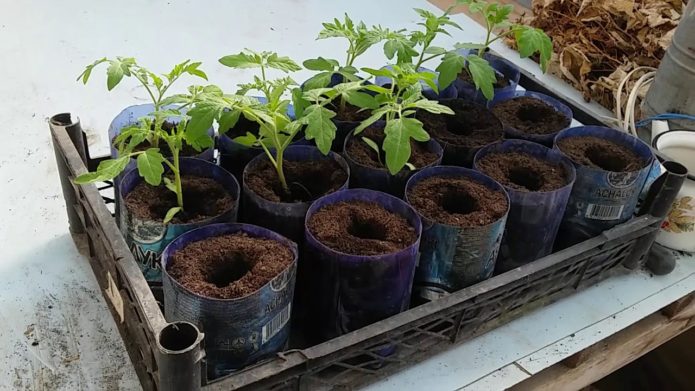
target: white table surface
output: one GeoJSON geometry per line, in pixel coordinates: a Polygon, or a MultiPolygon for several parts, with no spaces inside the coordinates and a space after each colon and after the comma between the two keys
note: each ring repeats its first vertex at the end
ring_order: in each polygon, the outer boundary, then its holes
{"type": "MultiPolygon", "coordinates": [[[[422,0],[374,1],[359,0],[325,1],[316,0],[254,1],[159,1],[125,0],[117,2],[79,0],[55,1],[0,1],[0,95],[5,99],[0,107],[3,140],[0,144],[0,242],[0,390],[138,390],[140,385],[86,259],[78,254],[70,237],[46,119],[55,113],[69,111],[80,116],[84,130],[88,131],[91,151],[107,152],[106,128],[112,117],[125,106],[144,101],[143,91],[127,80],[112,93],[106,92],[103,71],[95,72],[93,82],[86,87],[74,81],[86,64],[101,56],[133,56],[153,70],[167,71],[172,62],[189,58],[202,61],[211,81],[229,90],[249,78],[250,72],[230,70],[216,63],[219,57],[246,48],[273,50],[299,61],[320,55],[343,58],[344,43],[334,40],[314,41],[320,22],[347,12],[356,20],[391,27],[410,27],[416,18],[410,7],[435,8],[422,0]]],[[[688,293],[695,287],[693,258],[683,258],[674,272],[664,277],[651,277],[643,271],[613,278],[535,312],[368,387],[372,390],[488,390],[505,388],[618,331],[688,293]]],[[[462,14],[454,17],[466,30],[441,43],[478,40],[483,36],[480,27],[462,14]]],[[[385,62],[379,49],[373,49],[358,60],[360,66],[379,66],[385,62]]],[[[532,62],[515,58],[499,45],[496,49],[526,68],[539,73],[532,62]]],[[[579,97],[570,87],[554,80],[558,87],[579,97]]],[[[299,72],[295,78],[302,81],[308,74],[299,72]]],[[[176,90],[183,90],[188,81],[183,81],[176,90]]]]}

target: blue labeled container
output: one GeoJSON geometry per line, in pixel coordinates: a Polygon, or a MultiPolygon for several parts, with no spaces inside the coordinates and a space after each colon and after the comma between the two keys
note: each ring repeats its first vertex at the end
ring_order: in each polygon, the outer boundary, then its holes
{"type": "MultiPolygon", "coordinates": [[[[244,206],[241,216],[242,221],[264,227],[279,233],[298,243],[302,242],[304,235],[304,222],[306,213],[313,200],[304,202],[278,202],[268,200],[262,197],[247,185],[245,180],[243,186],[243,202],[244,206]]],[[[342,157],[336,153],[330,151],[328,155],[323,155],[316,147],[305,145],[291,145],[284,152],[284,161],[303,162],[326,160],[333,160],[342,168],[346,175],[346,180],[338,190],[346,189],[349,183],[350,169],[348,165],[342,157]]],[[[247,165],[244,171],[245,178],[262,163],[267,160],[268,156],[264,154],[256,157],[247,165]]],[[[325,195],[320,193],[314,199],[325,195]]]]}
{"type": "MultiPolygon", "coordinates": [[[[509,61],[501,57],[488,52],[482,56],[492,67],[498,75],[503,77],[509,82],[508,86],[497,88],[494,89],[494,97],[509,95],[513,94],[517,89],[518,83],[520,79],[520,72],[519,68],[509,61]]],[[[475,101],[482,104],[487,104],[487,100],[483,94],[472,84],[458,78],[456,78],[453,85],[457,88],[458,97],[475,101]]],[[[467,55],[474,51],[473,49],[461,49],[457,52],[462,55],[467,55]]]]}
{"type": "MultiPolygon", "coordinates": [[[[607,127],[595,126],[581,126],[568,129],[558,134],[555,140],[555,148],[565,155],[559,145],[562,141],[570,138],[591,136],[610,141],[627,148],[643,161],[642,167],[636,170],[623,172],[612,171],[591,167],[573,162],[577,172],[577,179],[571,194],[563,219],[558,240],[558,248],[564,248],[598,235],[603,231],[629,220],[633,215],[642,189],[652,168],[654,156],[648,145],[636,137],[607,127]]],[[[605,158],[606,153],[599,150],[598,154],[605,158]]]]}
{"type": "Polygon", "coordinates": [[[475,169],[484,173],[479,166],[479,161],[492,153],[510,153],[514,152],[529,155],[563,168],[567,182],[564,186],[552,191],[522,191],[503,184],[510,198],[510,209],[496,267],[496,273],[505,272],[533,261],[549,254],[553,251],[553,246],[576,176],[576,171],[570,160],[558,151],[533,142],[521,140],[506,140],[482,148],[475,156],[474,165],[475,169]]]}
{"type": "MultiPolygon", "coordinates": [[[[111,158],[118,158],[118,151],[114,145],[114,141],[124,128],[137,124],[141,118],[150,116],[154,109],[154,104],[143,104],[130,106],[121,111],[111,122],[108,129],[110,144],[111,158]]],[[[120,182],[124,175],[136,167],[136,159],[131,159],[125,170],[114,179],[114,197],[116,217],[120,212],[120,198],[119,196],[120,182]]],[[[213,162],[214,156],[214,148],[208,148],[191,157],[213,162]]],[[[181,119],[172,117],[167,120],[176,123],[181,119]]],[[[210,128],[207,133],[214,138],[214,129],[210,128]]],[[[172,109],[177,107],[174,104],[166,107],[172,109]]]]}
{"type": "MultiPolygon", "coordinates": [[[[435,82],[439,88],[439,92],[434,91],[430,86],[423,82],[420,82],[422,89],[422,94],[427,98],[432,100],[449,99],[457,98],[458,92],[454,84],[441,88],[438,83],[438,72],[432,70],[424,67],[419,67],[417,72],[428,72],[436,75],[435,82]]],[[[392,79],[384,76],[376,76],[374,84],[379,86],[392,85],[392,79]]],[[[392,69],[392,65],[387,65],[381,68],[392,69]]]]}
{"type": "Polygon", "coordinates": [[[264,228],[246,224],[213,224],[189,231],[172,241],[166,248],[162,256],[164,304],[165,317],[168,322],[187,321],[196,325],[205,335],[205,345],[208,379],[213,379],[225,375],[261,359],[266,358],[283,349],[288,339],[290,331],[290,320],[294,290],[298,253],[296,244],[283,236],[264,228]],[[176,252],[191,243],[211,238],[236,233],[244,233],[252,237],[269,239],[282,243],[291,250],[294,259],[283,271],[258,290],[244,297],[232,299],[211,298],[199,295],[189,290],[174,279],[167,271],[176,252]]]}
{"type": "MultiPolygon", "coordinates": [[[[233,138],[244,135],[248,132],[258,135],[260,125],[256,122],[246,119],[242,114],[238,121],[232,129],[238,134],[232,138],[227,134],[220,134],[217,139],[217,145],[219,152],[219,160],[222,167],[233,174],[239,181],[243,182],[243,171],[247,164],[255,157],[264,153],[263,149],[258,146],[254,146],[250,147],[234,141],[233,138]]],[[[290,118],[294,119],[294,107],[290,104],[287,109],[287,113],[290,118]]],[[[292,145],[307,143],[303,138],[298,140],[293,141],[292,145]]],[[[263,97],[252,97],[262,103],[266,103],[268,101],[263,97]]]]}
{"type": "MultiPolygon", "coordinates": [[[[210,224],[236,221],[240,194],[239,184],[232,174],[214,164],[197,158],[180,158],[180,165],[181,174],[202,177],[211,178],[221,185],[234,199],[234,207],[217,216],[193,223],[185,224],[165,224],[158,220],[141,219],[134,215],[125,208],[120,215],[120,229],[130,250],[148,282],[155,285],[161,284],[161,254],[165,247],[178,236],[193,229],[210,224]]],[[[121,202],[139,184],[143,182],[137,170],[132,170],[123,177],[120,186],[121,202]]]]}
{"type": "MultiPolygon", "coordinates": [[[[354,136],[354,132],[350,132],[345,141],[343,156],[350,168],[350,188],[363,188],[381,191],[393,195],[402,199],[405,189],[406,183],[411,176],[424,168],[440,165],[441,163],[444,151],[437,141],[433,139],[427,141],[426,147],[429,152],[433,152],[437,155],[437,159],[426,166],[411,170],[405,167],[395,175],[391,175],[387,168],[377,168],[365,165],[354,160],[347,151],[347,146],[354,136]]],[[[377,126],[383,128],[386,122],[379,122],[370,126],[377,126]]]]}
{"type": "MultiPolygon", "coordinates": [[[[573,116],[572,110],[563,103],[558,100],[547,95],[531,91],[518,91],[510,93],[502,93],[498,95],[490,102],[489,107],[494,113],[495,106],[505,101],[521,97],[527,97],[539,100],[548,105],[563,116],[568,119],[568,127],[570,126],[573,116]]],[[[503,118],[500,118],[503,122],[506,138],[527,140],[542,144],[549,147],[553,147],[553,141],[556,135],[561,131],[565,129],[559,129],[555,132],[546,134],[534,134],[521,131],[506,123],[503,118]]]]}
{"type": "MultiPolygon", "coordinates": [[[[380,192],[364,189],[350,189],[327,195],[315,201],[308,210],[306,217],[307,225],[313,215],[325,206],[341,202],[360,201],[376,203],[389,211],[404,217],[414,229],[417,239],[410,245],[396,252],[376,256],[353,255],[333,250],[322,243],[311,233],[309,229],[305,229],[305,251],[302,262],[307,262],[310,273],[308,280],[311,281],[311,307],[313,311],[311,321],[307,328],[311,337],[325,341],[384,319],[408,309],[422,228],[419,216],[407,203],[393,196],[380,192]]],[[[387,355],[393,351],[393,346],[382,349],[380,354],[387,355]]]]}
{"type": "Polygon", "coordinates": [[[493,274],[510,206],[509,197],[503,186],[484,174],[467,168],[448,166],[438,166],[424,169],[411,177],[406,186],[405,200],[412,205],[409,195],[410,190],[424,180],[434,177],[464,179],[480,184],[493,191],[503,193],[506,203],[506,210],[503,216],[490,224],[471,227],[460,227],[437,222],[425,216],[416,209],[422,221],[423,228],[419,251],[420,253],[414,281],[414,288],[422,298],[432,300],[490,278],[493,274]]]}

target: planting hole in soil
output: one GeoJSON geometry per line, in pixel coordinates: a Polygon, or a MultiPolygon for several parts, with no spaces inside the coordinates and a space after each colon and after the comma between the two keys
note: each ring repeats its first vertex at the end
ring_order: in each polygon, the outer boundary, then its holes
{"type": "MultiPolygon", "coordinates": [[[[365,137],[370,139],[380,146],[381,146],[385,137],[381,129],[374,127],[369,127],[362,132],[349,140],[346,146],[346,151],[354,161],[368,167],[380,169],[385,169],[385,156],[382,149],[379,155],[364,142],[361,138],[365,137]]],[[[412,140],[410,141],[411,151],[409,162],[417,168],[425,167],[437,161],[438,155],[428,150],[427,143],[423,143],[412,140]]],[[[404,170],[408,170],[407,166],[404,170]]]]}
{"type": "Polygon", "coordinates": [[[527,134],[552,134],[570,126],[571,120],[548,104],[539,99],[523,96],[503,101],[497,104],[491,109],[498,118],[507,126],[527,134]]]}
{"type": "Polygon", "coordinates": [[[211,298],[228,299],[243,297],[257,291],[284,270],[293,261],[293,254],[288,247],[274,240],[252,237],[244,233],[235,233],[206,239],[194,242],[175,252],[168,268],[169,275],[182,285],[197,294],[211,298]]]}
{"type": "Polygon", "coordinates": [[[470,227],[486,225],[496,221],[506,213],[508,206],[505,194],[492,190],[488,187],[466,178],[443,176],[433,176],[419,182],[408,191],[408,200],[418,212],[427,218],[442,224],[460,227],[470,227]]]}
{"type": "Polygon", "coordinates": [[[290,193],[288,194],[283,190],[275,168],[266,160],[260,164],[259,169],[249,172],[244,179],[246,184],[257,194],[267,200],[275,202],[310,202],[326,194],[340,189],[347,179],[347,174],[342,168],[339,163],[332,159],[324,159],[313,161],[284,161],[283,166],[290,193]]]}
{"type": "Polygon", "coordinates": [[[371,114],[369,110],[363,110],[356,106],[352,105],[346,102],[344,106],[331,104],[329,108],[336,113],[335,119],[340,121],[344,121],[357,122],[362,121],[368,118],[371,114]]]}
{"type": "Polygon", "coordinates": [[[175,322],[164,327],[159,334],[159,343],[161,347],[167,350],[176,352],[184,350],[190,347],[198,341],[199,332],[195,326],[187,322],[175,322]]]}
{"type": "Polygon", "coordinates": [[[526,154],[515,152],[508,153],[492,153],[486,156],[477,163],[481,171],[506,186],[519,191],[544,192],[552,191],[564,187],[568,182],[568,174],[562,166],[552,164],[548,162],[526,154]]]}
{"type": "Polygon", "coordinates": [[[583,136],[581,137],[570,137],[562,139],[557,143],[560,150],[568,156],[575,162],[582,165],[597,169],[614,172],[627,172],[636,171],[646,166],[647,162],[640,158],[635,152],[628,148],[610,140],[592,136],[583,136]]]}
{"type": "Polygon", "coordinates": [[[319,241],[333,250],[354,255],[380,255],[398,251],[412,244],[417,239],[415,231],[405,218],[389,211],[375,203],[360,201],[351,201],[327,205],[314,214],[307,223],[307,227],[319,241]]]}
{"type": "Polygon", "coordinates": [[[454,110],[455,115],[439,115],[423,111],[417,113],[417,118],[423,122],[423,127],[436,139],[449,144],[468,147],[480,147],[499,140],[503,139],[503,130],[502,123],[488,110],[483,106],[471,103],[461,99],[449,101],[443,101],[443,104],[454,110]]]}
{"type": "MultiPolygon", "coordinates": [[[[219,183],[209,178],[181,175],[184,204],[184,210],[180,212],[173,218],[172,223],[176,224],[195,223],[222,214],[234,207],[234,199],[219,183]]],[[[125,203],[128,210],[140,219],[159,221],[163,220],[168,210],[173,207],[177,206],[176,194],[163,186],[151,186],[144,182],[140,182],[125,198],[125,203]]],[[[172,181],[174,176],[169,176],[172,181]]]]}
{"type": "Polygon", "coordinates": [[[528,167],[517,167],[510,169],[508,177],[510,181],[519,186],[527,189],[530,191],[538,191],[543,185],[543,179],[538,172],[528,167]]]}

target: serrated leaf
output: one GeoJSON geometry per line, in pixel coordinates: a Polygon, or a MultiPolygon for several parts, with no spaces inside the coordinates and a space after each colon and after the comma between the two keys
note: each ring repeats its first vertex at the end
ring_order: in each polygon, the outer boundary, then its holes
{"type": "Polygon", "coordinates": [[[169,223],[175,216],[178,213],[182,210],[182,208],[178,206],[169,209],[166,214],[164,219],[163,222],[165,224],[169,223]]]}
{"type": "Polygon", "coordinates": [[[257,137],[248,131],[245,136],[238,136],[232,140],[242,145],[249,147],[255,146],[258,141],[257,137]]]}
{"type": "Polygon", "coordinates": [[[86,66],[84,71],[77,77],[78,82],[81,78],[84,85],[85,84],[86,84],[90,76],[92,71],[96,66],[100,64],[108,61],[105,57],[94,61],[93,63],[86,66]]]}
{"type": "Polygon", "coordinates": [[[438,78],[438,82],[441,89],[447,88],[458,76],[458,75],[465,66],[465,58],[454,52],[450,52],[445,55],[440,64],[435,70],[439,73],[438,78]]]}
{"type": "Polygon", "coordinates": [[[442,55],[446,53],[447,51],[446,49],[439,47],[431,46],[426,49],[425,49],[424,53],[427,54],[438,55],[442,55]]]}
{"type": "Polygon", "coordinates": [[[371,75],[375,76],[379,76],[391,78],[394,78],[395,75],[393,71],[387,68],[376,69],[365,67],[361,70],[371,75]]]}
{"type": "Polygon", "coordinates": [[[225,133],[236,125],[240,116],[241,112],[238,110],[224,110],[218,119],[219,131],[221,134],[225,133]]]}
{"type": "Polygon", "coordinates": [[[166,188],[175,193],[177,192],[176,186],[174,182],[170,179],[168,177],[164,176],[162,178],[166,188]]]}
{"type": "Polygon", "coordinates": [[[207,135],[207,131],[212,125],[214,121],[220,115],[223,108],[214,102],[205,101],[207,102],[201,102],[188,111],[187,115],[190,117],[185,130],[187,141],[189,137],[193,140],[200,138],[201,135],[207,135]],[[192,136],[188,136],[189,133],[192,136]]]}
{"type": "Polygon", "coordinates": [[[429,135],[423,130],[421,122],[413,118],[397,118],[387,122],[384,130],[385,136],[382,146],[385,153],[386,167],[393,176],[400,171],[409,160],[411,153],[410,139],[413,138],[419,141],[428,141],[429,135]]]}
{"type": "Polygon", "coordinates": [[[304,132],[306,140],[315,140],[316,145],[323,154],[328,154],[331,148],[336,132],[336,126],[331,119],[336,115],[333,111],[318,105],[310,105],[304,111],[304,115],[300,121],[306,125],[304,132]]]}
{"type": "Polygon", "coordinates": [[[124,70],[120,61],[118,60],[111,60],[109,66],[107,70],[107,89],[110,91],[116,86],[120,83],[124,76],[124,70]]]}
{"type": "Polygon", "coordinates": [[[359,134],[365,129],[370,126],[383,117],[386,112],[385,110],[376,110],[374,111],[373,111],[371,116],[364,120],[354,129],[354,133],[355,135],[359,134]]]}
{"type": "Polygon", "coordinates": [[[305,60],[303,63],[304,67],[310,70],[319,71],[333,71],[339,65],[338,61],[332,59],[328,59],[321,57],[317,57],[319,58],[305,60]]]}
{"type": "Polygon", "coordinates": [[[377,108],[379,105],[373,96],[369,94],[363,92],[355,91],[350,91],[345,95],[345,99],[352,105],[356,106],[360,108],[373,109],[377,108]]]}
{"type": "Polygon", "coordinates": [[[150,148],[137,156],[137,166],[140,176],[142,176],[147,183],[153,186],[158,186],[161,182],[164,169],[163,164],[164,158],[159,151],[159,148],[150,148]]]}
{"type": "Polygon", "coordinates": [[[332,74],[331,72],[322,72],[315,75],[306,81],[304,83],[304,90],[310,90],[327,87],[330,83],[332,74]]]}
{"type": "Polygon", "coordinates": [[[100,162],[95,172],[86,173],[79,176],[74,179],[74,183],[79,184],[84,184],[104,181],[113,179],[121,173],[125,169],[128,164],[130,159],[130,155],[123,155],[116,159],[110,159],[100,162]]]}
{"type": "Polygon", "coordinates": [[[260,67],[261,62],[260,57],[249,54],[242,52],[236,54],[224,56],[218,60],[223,65],[233,68],[255,68],[260,67]]]}
{"type": "Polygon", "coordinates": [[[436,114],[448,114],[453,115],[454,111],[447,106],[440,104],[436,101],[425,99],[421,99],[407,106],[408,107],[412,107],[428,111],[428,112],[436,114]]]}
{"type": "Polygon", "coordinates": [[[301,70],[301,67],[288,57],[284,56],[280,56],[276,53],[272,53],[267,57],[266,64],[268,67],[286,72],[290,72],[297,71],[301,70]]]}
{"type": "Polygon", "coordinates": [[[540,65],[544,73],[547,69],[547,65],[551,58],[553,49],[553,45],[551,39],[543,31],[539,29],[521,25],[517,25],[515,28],[515,38],[518,45],[519,53],[522,58],[528,57],[537,52],[540,54],[540,65]]]}
{"type": "Polygon", "coordinates": [[[365,86],[365,89],[374,92],[378,94],[386,94],[390,93],[390,90],[386,88],[373,84],[369,84],[365,86]]]}
{"type": "Polygon", "coordinates": [[[456,43],[454,46],[455,49],[475,49],[479,50],[481,49],[485,49],[485,45],[484,44],[476,43],[465,42],[463,43],[456,43]]]}
{"type": "Polygon", "coordinates": [[[477,89],[481,90],[481,91],[487,100],[491,100],[494,95],[494,85],[496,81],[496,75],[495,71],[485,59],[476,55],[469,55],[467,58],[467,67],[470,74],[477,89]]]}
{"type": "Polygon", "coordinates": [[[344,74],[348,73],[346,74],[350,75],[355,75],[358,71],[358,69],[353,66],[343,66],[339,68],[338,71],[340,73],[345,77],[348,77],[344,74]]]}
{"type": "Polygon", "coordinates": [[[302,89],[298,88],[294,88],[292,91],[292,99],[295,115],[295,117],[300,118],[303,116],[304,109],[311,103],[304,98],[302,89]]]}

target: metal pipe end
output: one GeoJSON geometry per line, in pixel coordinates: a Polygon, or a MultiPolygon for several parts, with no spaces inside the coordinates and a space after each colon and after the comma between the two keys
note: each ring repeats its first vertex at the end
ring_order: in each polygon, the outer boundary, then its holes
{"type": "Polygon", "coordinates": [[[157,346],[160,352],[166,354],[181,354],[189,352],[199,346],[204,336],[194,324],[184,321],[179,321],[168,324],[157,333],[157,346]]]}
{"type": "Polygon", "coordinates": [[[69,127],[80,123],[79,117],[74,116],[70,113],[60,113],[53,116],[49,119],[50,124],[56,126],[69,127]]]}
{"type": "Polygon", "coordinates": [[[687,168],[683,165],[675,161],[663,161],[662,165],[670,174],[680,176],[685,176],[689,173],[688,172],[687,168]]]}

